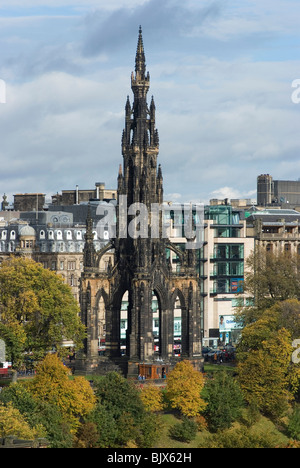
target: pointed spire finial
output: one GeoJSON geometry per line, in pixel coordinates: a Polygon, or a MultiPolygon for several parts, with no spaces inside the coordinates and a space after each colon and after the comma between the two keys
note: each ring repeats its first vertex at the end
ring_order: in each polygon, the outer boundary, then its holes
{"type": "Polygon", "coordinates": [[[143,41],[142,31],[142,27],[140,25],[139,30],[139,35],[137,48],[136,59],[136,65],[135,69],[136,73],[140,73],[142,79],[143,77],[144,79],[146,72],[146,68],[145,57],[143,41]]]}

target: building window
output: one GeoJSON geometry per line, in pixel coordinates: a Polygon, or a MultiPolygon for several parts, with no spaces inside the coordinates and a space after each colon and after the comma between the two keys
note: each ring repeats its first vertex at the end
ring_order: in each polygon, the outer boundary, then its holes
{"type": "Polygon", "coordinates": [[[76,262],[74,261],[69,261],[68,264],[68,270],[75,270],[76,268],[76,262]]]}
{"type": "Polygon", "coordinates": [[[24,240],[26,241],[22,241],[22,244],[21,242],[23,248],[28,249],[33,247],[33,240],[24,240]]]}
{"type": "Polygon", "coordinates": [[[243,307],[244,305],[244,298],[236,298],[232,299],[232,307],[243,307]]]}
{"type": "Polygon", "coordinates": [[[69,280],[69,285],[72,286],[76,286],[76,280],[73,274],[72,274],[69,280]]]}

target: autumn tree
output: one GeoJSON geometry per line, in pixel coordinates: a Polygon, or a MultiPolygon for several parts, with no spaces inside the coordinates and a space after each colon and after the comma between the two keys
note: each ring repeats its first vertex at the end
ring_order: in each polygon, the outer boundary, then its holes
{"type": "Polygon", "coordinates": [[[204,386],[204,379],[202,374],[193,368],[192,364],[188,361],[185,360],[176,364],[173,370],[167,376],[166,397],[170,402],[172,408],[177,409],[185,416],[190,417],[195,417],[204,410],[206,405],[201,396],[201,392],[204,386]]]}
{"type": "Polygon", "coordinates": [[[0,393],[0,403],[4,404],[7,408],[10,406],[19,411],[28,424],[31,429],[37,427],[43,427],[45,431],[44,437],[46,438],[50,448],[71,448],[73,443],[73,437],[71,433],[71,426],[64,418],[61,412],[55,402],[45,402],[35,399],[29,390],[27,383],[20,379],[19,381],[4,388],[0,393]]]}
{"type": "MultiPolygon", "coordinates": [[[[283,317],[294,301],[288,301],[277,304],[261,313],[259,319],[243,328],[241,339],[237,349],[239,380],[246,400],[250,403],[255,405],[266,414],[278,417],[284,412],[299,387],[299,365],[292,362],[292,331],[284,327],[283,317]]],[[[298,307],[298,301],[295,302],[296,310],[298,307]]]]}
{"type": "Polygon", "coordinates": [[[79,307],[72,294],[70,287],[66,285],[61,277],[53,272],[44,268],[33,260],[20,257],[12,257],[2,263],[0,267],[0,337],[5,341],[8,358],[13,362],[14,366],[18,366],[22,360],[24,353],[30,353],[37,360],[41,359],[47,352],[55,347],[58,352],[66,352],[62,345],[64,339],[73,341],[78,350],[82,345],[85,334],[85,329],[80,320],[79,313],[79,307]]]}
{"type": "Polygon", "coordinates": [[[152,384],[146,384],[141,390],[140,397],[147,411],[155,412],[159,412],[163,410],[164,406],[163,399],[163,394],[161,388],[152,384]]]}
{"type": "Polygon", "coordinates": [[[26,419],[19,411],[19,410],[13,407],[11,403],[6,406],[0,402],[0,437],[4,437],[13,436],[19,438],[34,440],[34,439],[45,436],[45,431],[43,427],[39,426],[32,428],[28,423],[26,419]]]}
{"type": "Polygon", "coordinates": [[[28,389],[35,399],[40,402],[49,403],[58,407],[64,419],[75,429],[78,427],[80,419],[86,417],[94,408],[96,401],[95,395],[88,381],[83,377],[76,377],[70,381],[69,377],[70,373],[69,369],[65,366],[56,354],[48,354],[42,362],[38,366],[36,372],[36,376],[28,382],[28,389]]]}

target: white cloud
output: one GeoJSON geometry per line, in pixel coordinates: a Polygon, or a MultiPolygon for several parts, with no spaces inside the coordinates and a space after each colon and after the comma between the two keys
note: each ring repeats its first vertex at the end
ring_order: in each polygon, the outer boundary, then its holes
{"type": "Polygon", "coordinates": [[[256,199],[256,190],[255,190],[245,193],[240,192],[233,187],[229,187],[225,186],[213,191],[210,195],[212,199],[222,199],[220,200],[227,199],[229,200],[234,199],[256,199]]]}
{"type": "Polygon", "coordinates": [[[7,83],[7,103],[0,106],[1,150],[0,192],[39,191],[50,193],[73,186],[90,187],[97,179],[105,181],[107,186],[115,187],[121,155],[121,135],[124,124],[124,109],[127,93],[132,100],[129,77],[134,65],[138,26],[142,23],[147,64],[152,79],[149,97],[154,94],[157,110],[157,125],[160,136],[160,161],[163,171],[165,193],[181,201],[215,198],[218,193],[221,198],[243,198],[256,190],[256,177],[261,173],[271,173],[274,178],[296,178],[300,175],[298,129],[300,107],[291,102],[291,82],[300,76],[300,64],[296,49],[292,52],[290,46],[290,34],[294,35],[294,45],[300,44],[296,23],[298,3],[279,0],[271,4],[268,0],[245,2],[229,1],[167,0],[93,2],[59,1],[3,1],[0,8],[23,7],[21,16],[15,19],[18,9],[13,10],[11,18],[1,17],[0,46],[3,54],[0,75],[7,83]],[[26,18],[25,8],[29,15],[38,15],[28,7],[39,7],[39,15],[26,18]]]}

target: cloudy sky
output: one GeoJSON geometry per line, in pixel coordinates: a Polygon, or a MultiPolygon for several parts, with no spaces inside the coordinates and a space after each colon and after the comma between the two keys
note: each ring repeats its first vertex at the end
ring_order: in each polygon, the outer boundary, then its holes
{"type": "MultiPolygon", "coordinates": [[[[256,198],[256,177],[262,173],[270,173],[276,179],[300,179],[300,105],[292,101],[292,83],[300,77],[300,0],[143,0],[0,0],[0,78],[6,85],[6,103],[0,103],[0,198],[5,191],[11,202],[14,193],[41,192],[50,195],[65,189],[93,187],[95,182],[105,182],[107,188],[115,188],[119,165],[122,161],[121,136],[124,124],[124,111],[127,95],[132,99],[130,76],[134,68],[139,25],[142,25],[147,65],[151,79],[149,99],[154,95],[157,111],[157,126],[160,136],[160,161],[162,165],[166,199],[207,202],[210,198],[256,198]]],[[[0,94],[3,101],[3,87],[0,94]]]]}

